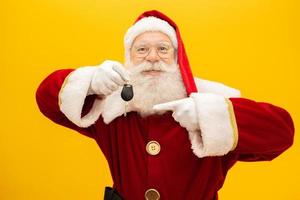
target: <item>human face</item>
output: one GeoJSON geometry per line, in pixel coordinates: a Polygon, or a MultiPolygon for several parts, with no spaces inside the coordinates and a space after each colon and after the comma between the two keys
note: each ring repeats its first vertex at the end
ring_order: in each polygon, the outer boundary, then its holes
{"type": "Polygon", "coordinates": [[[135,65],[141,64],[145,61],[147,61],[153,64],[159,61],[163,61],[166,64],[173,64],[175,61],[175,52],[176,52],[173,46],[171,41],[167,35],[161,32],[157,31],[151,31],[153,32],[148,31],[141,34],[137,36],[133,42],[132,46],[130,50],[130,56],[131,62],[135,65]]]}

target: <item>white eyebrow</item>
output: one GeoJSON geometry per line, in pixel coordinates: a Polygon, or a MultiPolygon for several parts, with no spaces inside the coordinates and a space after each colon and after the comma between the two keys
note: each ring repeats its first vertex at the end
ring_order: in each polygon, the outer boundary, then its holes
{"type": "Polygon", "coordinates": [[[134,47],[144,46],[148,44],[144,42],[140,42],[142,43],[135,44],[134,47]]]}
{"type": "Polygon", "coordinates": [[[159,42],[159,44],[171,46],[171,44],[170,43],[166,41],[161,41],[163,42],[159,42]]]}
{"type": "MultiPolygon", "coordinates": [[[[148,45],[150,43],[143,41],[142,41],[139,43],[134,45],[135,49],[137,47],[148,45]]],[[[156,44],[168,46],[169,47],[173,45],[167,41],[163,41],[165,40],[159,42],[156,44]]]]}

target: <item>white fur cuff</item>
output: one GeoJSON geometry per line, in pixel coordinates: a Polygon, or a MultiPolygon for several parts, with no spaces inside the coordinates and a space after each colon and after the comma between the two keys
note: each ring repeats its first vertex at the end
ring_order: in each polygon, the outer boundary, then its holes
{"type": "Polygon", "coordinates": [[[99,117],[101,113],[102,109],[103,100],[95,99],[92,107],[88,114],[86,114],[82,119],[81,115],[86,96],[88,95],[91,80],[96,69],[96,67],[82,67],[77,69],[72,72],[66,77],[61,89],[59,93],[59,102],[60,110],[64,113],[67,118],[75,124],[80,127],[87,127],[93,124],[99,117]]]}
{"type": "Polygon", "coordinates": [[[199,126],[201,131],[191,132],[189,134],[191,140],[193,152],[200,158],[208,156],[221,156],[226,154],[230,151],[234,149],[237,143],[237,138],[238,134],[232,105],[229,99],[227,99],[222,96],[210,93],[193,93],[189,96],[194,99],[198,115],[199,126]]]}

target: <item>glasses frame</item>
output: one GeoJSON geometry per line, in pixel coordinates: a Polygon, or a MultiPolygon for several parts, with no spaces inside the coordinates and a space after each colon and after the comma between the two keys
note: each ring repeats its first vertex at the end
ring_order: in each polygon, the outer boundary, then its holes
{"type": "Polygon", "coordinates": [[[144,59],[149,55],[153,48],[155,49],[157,55],[162,59],[168,59],[172,57],[172,54],[173,56],[175,51],[176,53],[176,49],[171,45],[167,45],[168,47],[167,52],[162,54],[158,49],[161,47],[166,47],[166,45],[160,44],[152,46],[144,44],[143,45],[139,45],[136,47],[131,47],[130,50],[133,50],[134,53],[138,58],[143,59],[144,59]],[[138,50],[140,48],[141,48],[144,47],[148,49],[147,52],[143,53],[139,53],[138,50]]]}

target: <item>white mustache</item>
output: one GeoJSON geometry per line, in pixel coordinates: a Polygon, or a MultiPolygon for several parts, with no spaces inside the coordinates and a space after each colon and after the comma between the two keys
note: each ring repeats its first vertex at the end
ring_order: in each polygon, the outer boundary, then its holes
{"type": "Polygon", "coordinates": [[[169,71],[167,66],[161,61],[157,62],[153,64],[147,61],[146,61],[142,63],[138,65],[137,65],[133,68],[131,72],[136,73],[140,73],[146,71],[160,71],[165,72],[169,71]]]}

